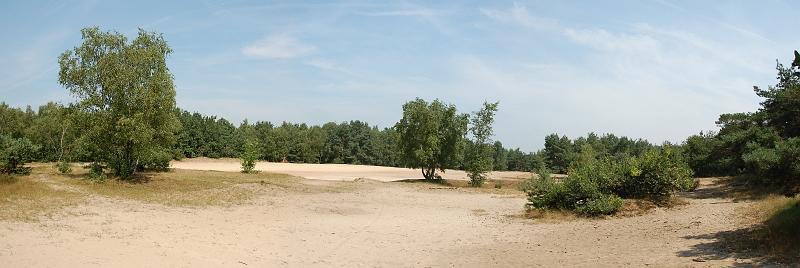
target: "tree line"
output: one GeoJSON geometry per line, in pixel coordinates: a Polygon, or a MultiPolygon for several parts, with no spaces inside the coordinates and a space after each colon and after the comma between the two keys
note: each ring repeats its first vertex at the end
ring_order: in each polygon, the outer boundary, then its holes
{"type": "MultiPolygon", "coordinates": [[[[161,162],[175,159],[201,157],[218,158],[239,158],[245,151],[245,142],[257,140],[256,159],[275,162],[359,164],[397,167],[401,165],[398,147],[399,135],[394,127],[381,128],[358,120],[338,123],[331,122],[320,125],[284,122],[276,124],[266,121],[251,123],[247,120],[237,125],[221,117],[205,115],[176,108],[172,110],[179,126],[175,131],[174,143],[156,158],[161,158],[161,162]]],[[[32,146],[37,148],[28,158],[34,161],[48,162],[69,161],[92,162],[91,139],[82,138],[83,129],[76,104],[63,105],[52,101],[35,109],[29,106],[21,109],[0,102],[0,136],[30,141],[32,146]]],[[[508,171],[535,171],[546,167],[556,173],[563,173],[578,154],[583,144],[590,144],[600,155],[637,155],[654,145],[640,139],[636,140],[611,134],[599,136],[590,132],[587,136],[573,139],[555,134],[546,136],[544,149],[533,152],[505,148],[499,140],[483,146],[484,153],[491,156],[491,170],[508,171]]],[[[467,166],[462,159],[451,166],[462,170],[467,166]]],[[[476,146],[468,140],[464,144],[466,152],[476,146]]]]}
{"type": "Polygon", "coordinates": [[[800,182],[800,55],[796,50],[793,62],[789,67],[777,62],[777,84],[765,88],[754,87],[755,94],[763,99],[757,111],[726,114],[722,114],[716,122],[720,130],[704,132],[688,137],[683,147],[688,163],[698,176],[738,176],[751,183],[782,187],[786,193],[796,193],[800,182]]]}

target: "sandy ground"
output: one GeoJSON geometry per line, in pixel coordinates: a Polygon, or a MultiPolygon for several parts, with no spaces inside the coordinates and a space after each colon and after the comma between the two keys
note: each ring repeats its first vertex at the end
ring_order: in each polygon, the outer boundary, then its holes
{"type": "MultiPolygon", "coordinates": [[[[317,180],[337,180],[350,181],[360,178],[382,181],[396,181],[422,178],[421,170],[417,169],[359,165],[335,164],[303,164],[289,163],[257,162],[255,170],[282,173],[317,180]]],[[[196,158],[180,161],[173,161],[170,167],[180,169],[206,170],[223,171],[241,171],[241,166],[237,159],[223,159],[196,158]]],[[[531,172],[522,172],[505,171],[501,172],[492,172],[489,177],[493,179],[515,180],[530,178],[531,172]]],[[[460,170],[447,170],[443,173],[438,172],[445,180],[468,180],[467,174],[460,170]]]]}
{"type": "MultiPolygon", "coordinates": [[[[725,196],[717,185],[704,185],[697,192],[684,195],[690,204],[670,209],[657,209],[642,216],[546,223],[519,217],[526,199],[519,193],[480,193],[465,189],[439,189],[430,184],[374,181],[346,182],[307,180],[308,185],[347,185],[349,190],[340,192],[306,193],[275,191],[259,197],[250,204],[231,207],[180,208],[101,198],[36,223],[0,222],[0,266],[7,267],[505,267],[618,266],[689,267],[726,266],[747,263],[747,256],[729,251],[721,240],[723,234],[737,231],[736,210],[749,202],[737,202],[725,196]]],[[[369,169],[352,176],[338,170],[336,178],[380,173],[381,169],[369,169]]]]}

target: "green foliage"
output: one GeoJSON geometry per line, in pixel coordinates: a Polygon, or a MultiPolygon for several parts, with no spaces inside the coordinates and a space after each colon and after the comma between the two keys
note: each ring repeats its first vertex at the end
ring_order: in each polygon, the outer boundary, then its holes
{"type": "Polygon", "coordinates": [[[546,156],[546,160],[547,166],[555,172],[565,174],[574,156],[574,152],[572,148],[572,142],[565,136],[560,137],[555,134],[551,134],[545,137],[545,147],[544,152],[546,156]]]}
{"type": "Polygon", "coordinates": [[[261,121],[251,124],[245,120],[238,128],[223,118],[210,117],[184,111],[177,111],[178,117],[184,127],[178,134],[178,141],[175,148],[179,156],[192,157],[240,157],[244,152],[245,140],[252,140],[258,143],[257,158],[275,162],[330,163],[398,166],[396,145],[398,137],[392,128],[379,129],[364,122],[354,121],[339,123],[330,122],[320,126],[312,126],[285,122],[276,126],[269,122],[261,121]]]}
{"type": "Polygon", "coordinates": [[[241,152],[240,147],[240,136],[237,132],[237,128],[231,123],[223,118],[218,118],[214,116],[204,116],[198,113],[190,113],[186,111],[181,111],[176,109],[175,113],[178,120],[183,127],[177,134],[175,147],[179,153],[186,157],[209,157],[213,158],[228,157],[238,157],[241,152]]]}
{"type": "Polygon", "coordinates": [[[6,135],[15,138],[23,137],[25,133],[24,131],[27,127],[27,122],[30,122],[33,112],[29,105],[25,111],[18,108],[9,107],[5,102],[0,102],[0,125],[0,135],[6,135]]]}
{"type": "Polygon", "coordinates": [[[599,191],[606,193],[617,192],[621,189],[625,177],[623,174],[630,165],[633,158],[628,158],[622,161],[618,161],[608,157],[598,159],[594,150],[591,146],[585,146],[571,166],[568,173],[570,179],[574,179],[578,181],[586,181],[596,185],[599,191]]]}
{"type": "Polygon", "coordinates": [[[394,126],[399,136],[398,145],[400,152],[400,162],[402,166],[413,168],[421,168],[424,177],[429,180],[436,179],[436,170],[444,171],[444,169],[455,166],[462,160],[464,147],[464,138],[467,132],[468,116],[464,114],[458,114],[454,105],[445,104],[435,99],[431,104],[419,98],[403,105],[403,118],[394,126]]]}
{"type": "Polygon", "coordinates": [[[255,169],[256,161],[258,158],[259,152],[258,148],[258,144],[254,141],[246,141],[244,148],[244,153],[240,156],[242,173],[256,173],[255,169]]]}
{"type": "Polygon", "coordinates": [[[172,77],[166,65],[166,58],[172,51],[161,35],[140,30],[137,37],[130,41],[123,35],[115,32],[103,32],[96,28],[87,28],[82,30],[83,43],[72,50],[64,52],[59,58],[59,83],[65,86],[79,100],[77,108],[86,120],[79,121],[85,139],[94,143],[91,154],[99,160],[109,164],[116,175],[123,179],[132,178],[141,160],[153,155],[152,151],[170,151],[175,140],[174,134],[180,126],[173,111],[175,107],[175,91],[172,77]]]}
{"type": "Polygon", "coordinates": [[[542,152],[531,153],[527,153],[523,152],[518,148],[511,150],[507,150],[506,162],[507,164],[507,170],[516,171],[535,171],[544,169],[546,167],[545,160],[542,152]]]}
{"type": "Polygon", "coordinates": [[[715,134],[697,135],[689,137],[682,147],[695,174],[706,176],[719,175],[740,175],[751,183],[777,185],[791,192],[799,185],[800,148],[798,141],[800,134],[800,101],[800,66],[793,64],[790,68],[777,63],[777,84],[764,89],[753,87],[757,96],[764,98],[758,111],[750,113],[721,114],[717,123],[721,130],[715,134]]]}
{"type": "Polygon", "coordinates": [[[773,148],[767,148],[754,146],[749,152],[745,153],[742,157],[745,162],[749,172],[751,181],[760,183],[784,185],[788,187],[800,184],[800,137],[795,137],[777,142],[773,148]]]}
{"type": "Polygon", "coordinates": [[[660,150],[652,150],[647,152],[635,161],[636,165],[623,175],[627,175],[619,194],[624,197],[645,198],[655,201],[663,201],[670,197],[672,193],[677,190],[690,190],[694,188],[694,181],[692,178],[692,171],[678,153],[668,147],[660,150]]]}
{"type": "Polygon", "coordinates": [[[716,133],[712,132],[701,133],[698,135],[693,135],[687,138],[682,147],[682,151],[689,165],[696,175],[701,176],[707,176],[724,175],[729,167],[725,166],[720,159],[714,159],[716,152],[720,147],[718,139],[716,139],[716,133]]]}
{"type": "Polygon", "coordinates": [[[68,174],[72,172],[72,169],[70,163],[65,161],[61,161],[57,163],[56,166],[60,173],[64,174],[68,174]]]}
{"type": "Polygon", "coordinates": [[[585,137],[580,137],[571,141],[568,137],[555,134],[548,135],[545,139],[545,147],[543,151],[545,161],[548,167],[558,173],[567,173],[582,150],[586,147],[591,147],[596,158],[612,158],[618,160],[622,160],[626,158],[639,156],[645,152],[656,147],[644,140],[640,139],[635,140],[625,137],[618,137],[612,134],[607,134],[602,136],[598,136],[594,133],[590,133],[585,137]]]}
{"type": "Polygon", "coordinates": [[[583,215],[591,216],[606,215],[612,214],[620,208],[623,202],[621,198],[613,194],[603,194],[599,186],[587,178],[580,177],[572,178],[568,178],[562,182],[555,182],[548,173],[540,173],[538,178],[532,178],[524,188],[528,196],[528,206],[532,208],[539,209],[571,210],[583,215]]]}
{"type": "Polygon", "coordinates": [[[95,162],[93,162],[89,164],[89,169],[88,178],[93,181],[101,183],[105,181],[107,177],[105,173],[105,165],[104,167],[101,163],[95,162]]]}
{"type": "Polygon", "coordinates": [[[500,141],[495,141],[493,145],[493,170],[501,171],[505,170],[509,170],[508,161],[508,150],[504,148],[500,141]]]}
{"type": "Polygon", "coordinates": [[[591,216],[613,214],[622,206],[622,198],[643,198],[655,201],[663,201],[671,195],[675,190],[691,190],[695,185],[691,177],[691,171],[683,160],[681,155],[675,152],[673,148],[666,146],[661,149],[648,150],[639,157],[629,157],[621,161],[609,156],[598,158],[596,152],[592,146],[584,144],[581,152],[577,155],[568,172],[568,177],[559,183],[550,178],[548,174],[541,175],[528,182],[523,189],[528,195],[529,206],[538,209],[549,209],[572,210],[580,214],[591,216]]]}
{"type": "Polygon", "coordinates": [[[32,161],[39,148],[26,138],[12,138],[7,135],[0,135],[0,173],[11,174],[21,174],[19,175],[29,174],[31,170],[29,167],[24,167],[24,164],[32,161]]]}
{"type": "Polygon", "coordinates": [[[623,199],[618,196],[614,195],[601,195],[576,206],[575,211],[580,214],[590,216],[609,215],[614,213],[619,210],[623,203],[623,199]]]}
{"type": "Polygon", "coordinates": [[[492,125],[494,121],[494,115],[497,110],[498,103],[487,103],[485,102],[482,109],[473,113],[469,130],[472,135],[471,145],[466,155],[466,170],[470,179],[470,185],[474,187],[481,187],[487,178],[486,174],[492,170],[494,157],[493,154],[494,147],[490,143],[490,139],[493,134],[492,125]]]}
{"type": "Polygon", "coordinates": [[[800,109],[796,108],[800,106],[800,74],[796,66],[786,67],[779,63],[776,68],[778,75],[778,81],[776,85],[770,86],[766,89],[762,89],[758,87],[754,87],[755,93],[760,97],[764,98],[759,113],[763,114],[767,125],[773,128],[779,133],[781,137],[795,137],[800,136],[800,109]]]}
{"type": "Polygon", "coordinates": [[[566,189],[565,185],[557,182],[551,177],[549,173],[544,172],[540,172],[537,177],[533,177],[523,186],[523,190],[527,193],[529,203],[527,206],[538,209],[571,209],[573,206],[567,198],[566,189]]]}
{"type": "Polygon", "coordinates": [[[169,170],[170,161],[175,157],[171,151],[158,149],[143,152],[140,159],[138,169],[140,170],[163,171],[169,170]]]}

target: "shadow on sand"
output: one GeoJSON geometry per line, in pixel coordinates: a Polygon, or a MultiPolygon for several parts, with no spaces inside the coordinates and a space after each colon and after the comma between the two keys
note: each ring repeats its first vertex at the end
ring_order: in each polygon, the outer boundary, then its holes
{"type": "Polygon", "coordinates": [[[691,257],[694,261],[701,262],[728,259],[736,259],[737,263],[732,266],[737,267],[759,267],[768,266],[773,267],[782,265],[766,258],[763,252],[752,246],[759,244],[752,239],[757,231],[755,228],[749,227],[730,231],[722,231],[714,233],[692,236],[685,236],[684,239],[695,240],[711,240],[708,242],[697,244],[686,250],[678,252],[677,255],[681,257],[691,257]]]}

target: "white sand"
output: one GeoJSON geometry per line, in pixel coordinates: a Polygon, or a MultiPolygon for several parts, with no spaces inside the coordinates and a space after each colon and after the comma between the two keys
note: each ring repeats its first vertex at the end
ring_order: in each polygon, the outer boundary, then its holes
{"type": "MultiPolygon", "coordinates": [[[[326,180],[350,181],[360,178],[382,181],[396,181],[422,178],[421,170],[416,169],[360,165],[334,164],[303,164],[289,163],[257,162],[255,170],[288,174],[311,179],[326,180]]],[[[173,161],[170,167],[180,169],[227,171],[241,171],[241,166],[237,159],[221,159],[195,158],[181,161],[173,161]]],[[[489,177],[493,179],[513,180],[526,179],[530,178],[531,173],[527,172],[504,171],[490,173],[489,177]]],[[[447,170],[443,173],[438,172],[444,179],[453,180],[468,180],[467,174],[460,170],[447,170]]]]}

